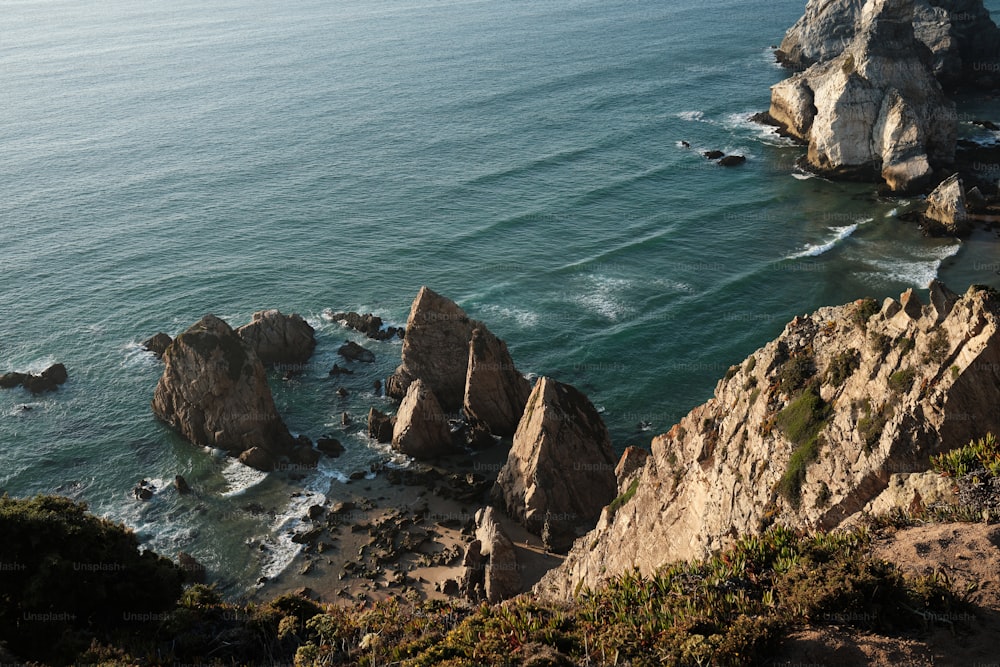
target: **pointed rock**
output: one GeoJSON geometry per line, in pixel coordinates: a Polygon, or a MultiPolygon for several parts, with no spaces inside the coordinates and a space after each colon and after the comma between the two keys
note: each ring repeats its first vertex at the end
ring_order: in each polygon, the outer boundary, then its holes
{"type": "Polygon", "coordinates": [[[368,437],[373,439],[380,443],[386,444],[392,441],[393,434],[396,418],[388,416],[373,407],[371,407],[368,415],[367,426],[368,437]]]}
{"type": "Polygon", "coordinates": [[[968,218],[965,191],[963,182],[957,172],[940,183],[927,197],[927,207],[922,215],[924,232],[932,236],[965,236],[969,234],[972,228],[968,218]]]}
{"type": "Polygon", "coordinates": [[[447,420],[433,392],[423,381],[418,379],[411,383],[397,413],[397,419],[393,430],[392,447],[397,451],[415,458],[428,458],[447,453],[452,447],[450,431],[447,420]]]}
{"type": "Polygon", "coordinates": [[[176,338],[164,356],[165,368],[154,392],[152,407],[154,414],[194,444],[223,449],[236,456],[253,449],[259,450],[240,459],[259,469],[270,470],[277,458],[292,451],[293,440],[277,411],[267,382],[264,367],[251,348],[222,320],[212,315],[208,315],[176,338]]]}
{"type": "Polygon", "coordinates": [[[466,596],[475,601],[485,600],[492,605],[521,593],[522,579],[513,544],[500,525],[496,510],[490,506],[477,511],[475,540],[467,552],[464,562],[466,569],[462,579],[462,591],[466,596]]]}
{"type": "Polygon", "coordinates": [[[463,411],[470,422],[484,426],[495,435],[509,438],[514,434],[531,390],[530,383],[515,367],[505,343],[483,327],[478,327],[472,331],[469,347],[463,411]]]}
{"type": "Polygon", "coordinates": [[[603,509],[617,494],[615,460],[608,431],[596,410],[587,397],[571,386],[543,376],[535,385],[515,434],[507,462],[501,470],[493,490],[494,498],[505,506],[507,513],[537,535],[541,535],[546,525],[553,549],[560,550],[569,546],[579,530],[591,528],[603,509]]]}
{"type": "Polygon", "coordinates": [[[154,354],[157,359],[161,359],[166,350],[172,342],[172,339],[167,333],[159,332],[144,342],[143,347],[154,354]]]}

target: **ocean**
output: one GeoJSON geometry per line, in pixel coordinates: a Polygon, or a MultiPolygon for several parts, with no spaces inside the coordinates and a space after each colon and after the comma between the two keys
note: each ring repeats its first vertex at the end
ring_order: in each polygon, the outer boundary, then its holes
{"type": "MultiPolygon", "coordinates": [[[[58,360],[67,365],[71,380],[55,393],[33,396],[20,389],[0,391],[0,489],[16,496],[54,492],[88,502],[93,511],[133,527],[144,545],[171,556],[181,549],[200,559],[230,597],[245,595],[259,576],[279,573],[298,548],[288,538],[307,505],[344,493],[347,476],[382,462],[407,463],[366,441],[362,423],[369,406],[393,409],[371,386],[399,363],[400,343],[369,341],[322,316],[327,309],[371,312],[401,325],[421,284],[448,296],[506,340],[521,371],[577,385],[600,408],[618,449],[647,443],[708,397],[727,369],[775,336],[794,315],[868,296],[883,298],[940,278],[958,292],[975,282],[1000,286],[995,239],[983,232],[964,242],[925,238],[896,215],[914,201],[878,198],[872,186],[827,182],[794,168],[803,150],[747,119],[769,105],[769,86],[785,77],[769,50],[803,11],[803,1],[723,0],[329,0],[107,1],[7,0],[0,22],[0,370],[37,371],[58,360]],[[292,432],[340,437],[348,451],[299,482],[255,472],[182,440],[154,419],[149,404],[162,367],[140,344],[158,330],[176,335],[209,311],[238,326],[265,307],[300,313],[317,329],[318,350],[302,377],[271,377],[276,400],[292,432]],[[375,351],[377,363],[345,379],[327,375],[345,338],[375,351]],[[724,169],[698,154],[711,148],[747,156],[746,165],[724,169]],[[130,489],[143,478],[161,489],[149,503],[135,501],[130,489]],[[185,475],[197,494],[180,498],[169,485],[175,474],[185,475]],[[341,427],[345,410],[356,422],[341,427]]],[[[987,103],[963,99],[963,115],[991,114],[987,103]]],[[[964,122],[961,135],[986,141],[1000,138],[964,122]]]]}

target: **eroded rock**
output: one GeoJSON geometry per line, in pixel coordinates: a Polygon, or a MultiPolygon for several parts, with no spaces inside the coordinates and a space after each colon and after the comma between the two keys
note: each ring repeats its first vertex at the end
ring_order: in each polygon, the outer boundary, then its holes
{"type": "Polygon", "coordinates": [[[264,364],[272,365],[303,364],[309,359],[316,345],[314,330],[299,314],[285,315],[275,309],[254,312],[250,323],[238,328],[236,332],[249,346],[264,364]]]}
{"type": "Polygon", "coordinates": [[[477,327],[472,331],[468,351],[468,360],[463,407],[464,414],[471,423],[484,426],[494,435],[510,437],[514,434],[531,390],[530,383],[516,368],[504,342],[483,327],[477,327]]]}
{"type": "Polygon", "coordinates": [[[418,459],[434,457],[448,452],[452,447],[451,436],[447,420],[433,391],[421,380],[418,379],[411,383],[397,413],[393,430],[392,445],[395,450],[418,459]]]}

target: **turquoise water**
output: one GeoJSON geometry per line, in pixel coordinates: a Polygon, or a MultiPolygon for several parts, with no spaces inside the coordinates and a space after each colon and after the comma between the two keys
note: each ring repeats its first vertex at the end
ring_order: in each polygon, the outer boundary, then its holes
{"type": "Polygon", "coordinates": [[[371,311],[399,325],[421,284],[448,295],[506,339],[521,370],[577,384],[601,408],[618,447],[646,443],[708,397],[725,370],[778,333],[793,315],[866,296],[891,296],[939,275],[961,290],[974,281],[998,285],[994,244],[926,239],[893,214],[908,202],[877,199],[870,187],[826,182],[794,171],[800,150],[745,119],[768,105],[768,87],[785,76],[768,52],[801,12],[803,2],[723,1],[348,1],[102,2],[24,0],[4,3],[0,48],[0,370],[40,370],[55,360],[66,363],[72,380],[56,393],[33,398],[19,389],[0,392],[0,487],[15,495],[57,491],[89,502],[97,512],[131,524],[153,549],[192,552],[236,595],[261,574],[277,573],[293,550],[286,536],[305,504],[344,492],[343,476],[389,457],[339,420],[345,410],[360,420],[370,405],[391,408],[370,386],[398,363],[399,344],[368,342],[321,317],[324,309],[371,311]],[[158,330],[177,333],[210,311],[237,325],[269,306],[303,314],[318,328],[318,352],[304,377],[272,381],[279,406],[293,432],[341,437],[349,452],[298,484],[306,493],[290,500],[288,481],[256,475],[179,439],[154,420],[148,407],[161,367],[137,344],[158,330]],[[368,345],[380,359],[374,367],[337,381],[326,376],[345,337],[368,345]],[[189,478],[198,495],[180,499],[169,487],[143,505],[129,491],[143,477],[163,485],[179,472],[189,478]],[[697,155],[704,148],[743,153],[748,164],[725,170],[697,155]],[[251,502],[272,513],[249,512],[251,502]]]}

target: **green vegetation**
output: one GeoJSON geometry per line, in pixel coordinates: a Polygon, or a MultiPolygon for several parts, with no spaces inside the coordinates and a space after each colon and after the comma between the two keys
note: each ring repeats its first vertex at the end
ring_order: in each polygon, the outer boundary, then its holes
{"type": "Polygon", "coordinates": [[[612,516],[617,512],[619,508],[628,502],[635,494],[639,484],[639,479],[635,478],[631,483],[627,490],[612,501],[608,507],[609,514],[612,516]]]}
{"type": "Polygon", "coordinates": [[[892,339],[887,335],[880,333],[872,332],[870,336],[870,346],[873,352],[882,357],[886,356],[891,349],[892,339]]]}
{"type": "Polygon", "coordinates": [[[933,469],[951,477],[959,478],[979,470],[994,477],[1000,477],[1000,444],[992,433],[988,433],[985,437],[961,447],[935,456],[931,456],[930,461],[933,469]]]}
{"type": "Polygon", "coordinates": [[[889,387],[898,394],[906,394],[911,389],[917,372],[912,368],[908,368],[896,372],[891,375],[889,379],[889,387]]]}
{"type": "Polygon", "coordinates": [[[870,453],[881,437],[881,436],[888,419],[886,412],[892,408],[883,408],[873,412],[869,399],[864,399],[863,405],[864,415],[858,419],[857,425],[857,429],[863,443],[865,452],[870,453]]]}
{"type": "Polygon", "coordinates": [[[907,354],[914,349],[915,345],[914,339],[905,336],[901,336],[896,339],[894,345],[900,350],[902,355],[907,354]]]}
{"type": "Polygon", "coordinates": [[[807,465],[818,458],[821,442],[819,435],[829,419],[832,411],[829,405],[824,402],[815,387],[811,387],[804,391],[777,414],[776,423],[783,433],[795,446],[786,470],[778,484],[778,491],[794,508],[798,508],[801,500],[801,487],[805,480],[807,465]]]}
{"type": "Polygon", "coordinates": [[[756,358],[752,355],[746,362],[743,369],[746,374],[751,373],[755,369],[756,365],[756,358]]]}
{"type": "Polygon", "coordinates": [[[869,319],[880,310],[879,302],[872,298],[865,298],[856,303],[850,314],[850,318],[853,323],[861,328],[865,328],[869,319]]]}
{"type": "Polygon", "coordinates": [[[860,352],[853,347],[834,356],[829,365],[826,372],[826,382],[835,387],[839,387],[860,365],[860,352]]]}
{"type": "Polygon", "coordinates": [[[735,365],[729,367],[724,377],[724,381],[728,381],[733,377],[740,371],[740,365],[735,365]]]}
{"type": "Polygon", "coordinates": [[[790,395],[803,388],[816,373],[815,361],[812,355],[801,353],[791,358],[783,364],[778,375],[778,387],[781,392],[790,395]]]}
{"type": "Polygon", "coordinates": [[[946,330],[942,328],[938,328],[936,332],[931,336],[928,342],[928,349],[925,353],[923,359],[926,364],[932,362],[939,364],[943,363],[947,357],[950,347],[950,343],[946,330]]]}

